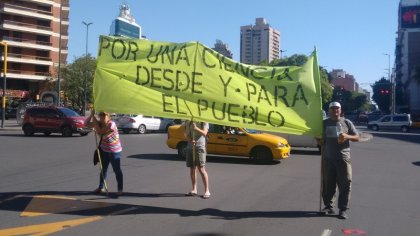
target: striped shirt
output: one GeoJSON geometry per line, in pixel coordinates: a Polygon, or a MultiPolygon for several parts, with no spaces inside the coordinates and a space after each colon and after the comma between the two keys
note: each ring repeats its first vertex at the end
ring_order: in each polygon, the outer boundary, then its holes
{"type": "Polygon", "coordinates": [[[122,148],[119,137],[118,129],[115,123],[111,120],[106,124],[107,128],[111,130],[111,132],[103,135],[102,138],[100,148],[105,152],[110,152],[114,153],[121,152],[122,148]]]}

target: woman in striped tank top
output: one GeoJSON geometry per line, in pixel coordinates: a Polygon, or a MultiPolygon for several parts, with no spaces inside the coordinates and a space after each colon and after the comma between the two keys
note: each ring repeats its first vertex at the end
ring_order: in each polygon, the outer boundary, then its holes
{"type": "Polygon", "coordinates": [[[104,179],[106,179],[108,166],[111,163],[113,169],[116,177],[118,188],[116,195],[118,196],[122,195],[123,191],[123,175],[120,164],[122,147],[120,141],[119,136],[118,129],[115,123],[111,118],[110,114],[106,112],[99,112],[99,121],[94,115],[94,111],[92,111],[91,115],[87,118],[86,123],[89,126],[93,126],[97,134],[101,136],[100,146],[101,152],[101,159],[103,175],[100,173],[100,178],[99,187],[93,193],[105,193],[104,184],[104,179]]]}

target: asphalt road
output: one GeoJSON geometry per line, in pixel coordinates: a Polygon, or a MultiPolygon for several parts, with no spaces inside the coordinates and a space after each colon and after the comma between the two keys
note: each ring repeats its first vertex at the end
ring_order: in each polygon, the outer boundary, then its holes
{"type": "MultiPolygon", "coordinates": [[[[115,178],[111,170],[107,181],[111,192],[109,196],[92,195],[90,191],[97,187],[99,169],[91,163],[95,142],[94,136],[64,138],[59,135],[24,137],[21,131],[0,130],[0,235],[44,233],[58,235],[342,235],[346,234],[389,235],[419,235],[420,229],[420,134],[374,133],[372,141],[352,144],[353,180],[350,219],[342,220],[335,217],[323,217],[318,215],[319,201],[320,158],[314,150],[295,150],[289,159],[265,165],[257,165],[244,158],[209,156],[207,168],[210,179],[211,198],[207,200],[196,197],[185,197],[184,193],[190,190],[189,174],[184,162],[176,157],[176,151],[165,147],[166,134],[121,135],[123,147],[124,196],[117,198],[113,194],[116,190],[115,178]]],[[[203,194],[203,187],[199,181],[199,194],[203,194]]]]}

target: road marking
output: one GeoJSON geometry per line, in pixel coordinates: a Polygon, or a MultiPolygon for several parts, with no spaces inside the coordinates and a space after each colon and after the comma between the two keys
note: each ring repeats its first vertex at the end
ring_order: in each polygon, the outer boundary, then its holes
{"type": "Polygon", "coordinates": [[[18,227],[6,229],[0,229],[0,235],[10,236],[13,235],[25,235],[42,236],[47,235],[73,227],[84,224],[96,221],[101,219],[104,217],[97,216],[91,217],[78,219],[74,220],[63,221],[52,223],[34,225],[28,226],[18,227]]]}
{"type": "Polygon", "coordinates": [[[57,213],[71,212],[92,209],[108,207],[112,206],[116,206],[117,204],[110,203],[98,202],[79,200],[75,198],[64,197],[62,196],[56,196],[40,195],[38,196],[34,196],[30,202],[20,216],[23,217],[29,217],[45,215],[57,213]]]}
{"type": "Polygon", "coordinates": [[[138,209],[138,207],[132,207],[125,209],[108,214],[111,216],[116,215],[117,215],[132,211],[133,210],[138,209]]]}
{"type": "Polygon", "coordinates": [[[3,200],[1,202],[0,200],[0,204],[4,203],[4,202],[12,200],[18,198],[25,196],[26,195],[17,195],[3,200]]]}
{"type": "Polygon", "coordinates": [[[322,232],[321,236],[330,236],[332,232],[332,230],[328,229],[324,229],[323,234],[322,232]]]}

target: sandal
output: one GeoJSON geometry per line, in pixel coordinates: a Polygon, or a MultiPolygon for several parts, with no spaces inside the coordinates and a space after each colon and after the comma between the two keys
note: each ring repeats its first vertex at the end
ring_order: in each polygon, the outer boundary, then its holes
{"type": "Polygon", "coordinates": [[[210,194],[205,194],[201,197],[204,199],[209,199],[210,198],[210,194]]]}
{"type": "Polygon", "coordinates": [[[195,196],[198,194],[195,192],[189,192],[184,195],[186,196],[195,196]]]}

